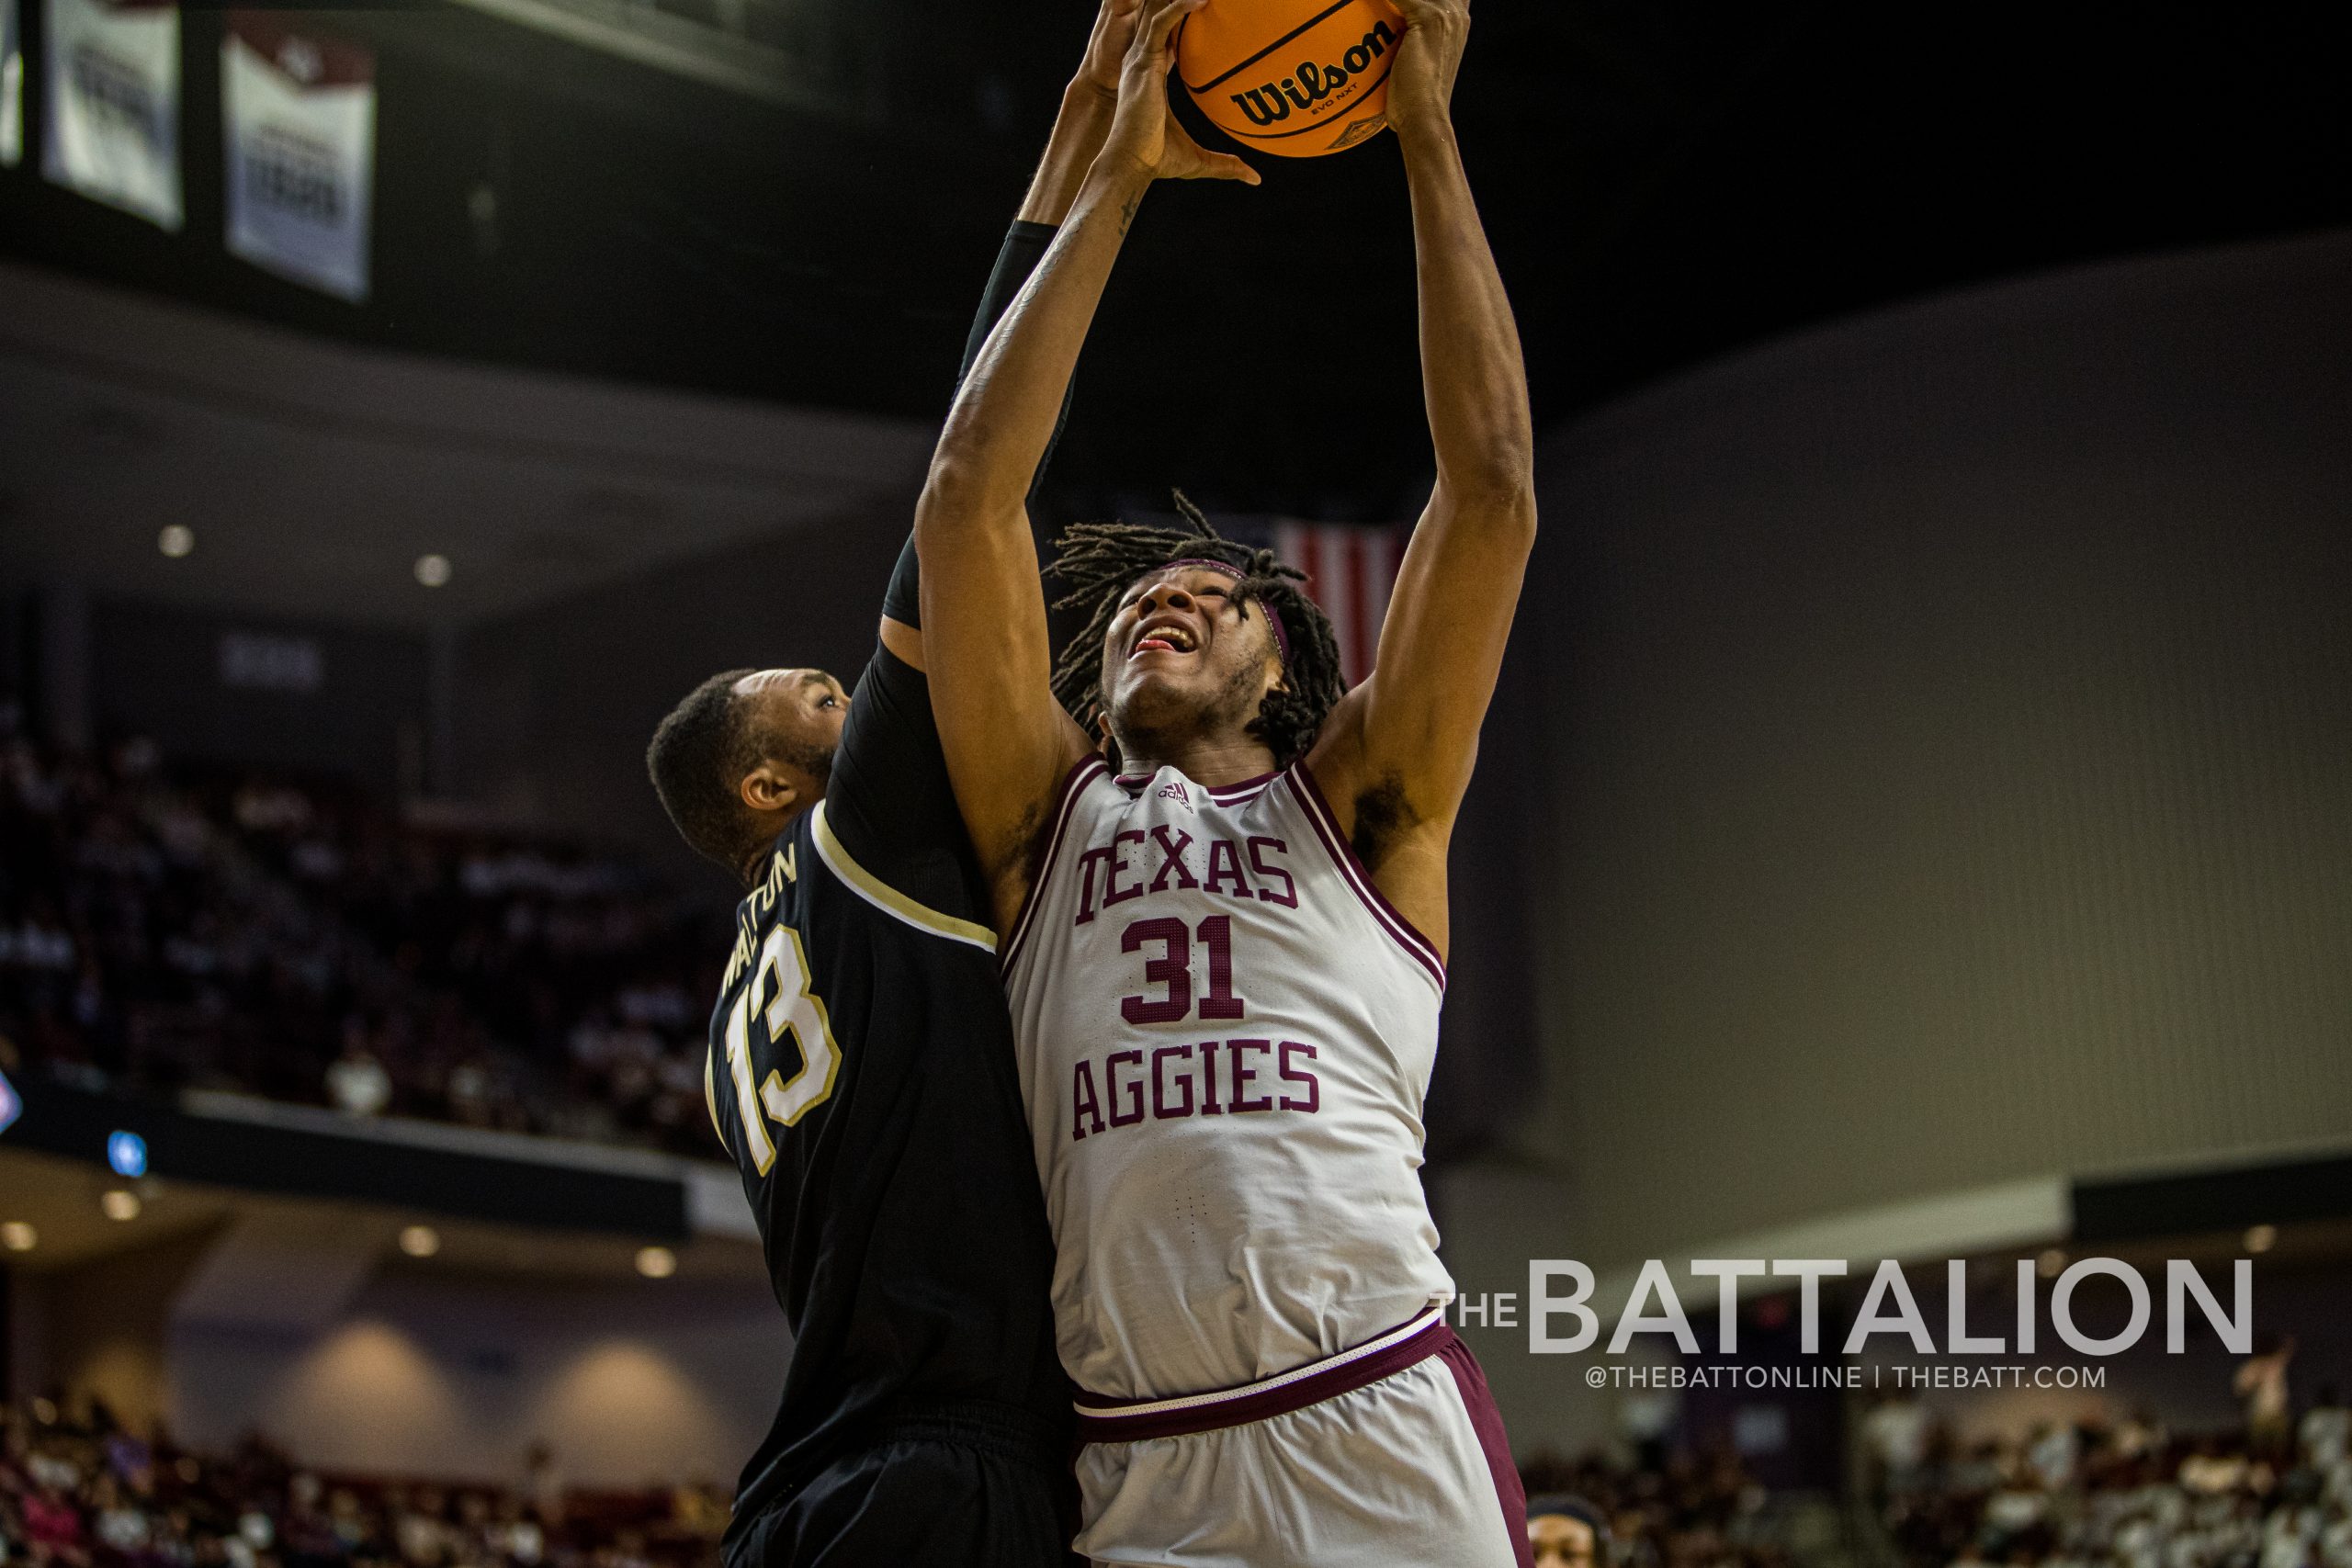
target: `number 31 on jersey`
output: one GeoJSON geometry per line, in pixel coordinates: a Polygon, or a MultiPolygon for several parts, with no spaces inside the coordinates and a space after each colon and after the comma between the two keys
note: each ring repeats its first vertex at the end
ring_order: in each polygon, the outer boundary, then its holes
{"type": "Polygon", "coordinates": [[[769,1119],[787,1129],[831,1095],[841,1058],[823,1002],[813,994],[804,950],[797,931],[781,923],[768,931],[750,982],[729,1013],[725,1031],[725,1049],[745,1144],[759,1176],[766,1175],[777,1152],[764,1123],[769,1119]],[[750,1020],[755,1012],[763,1018],[770,1045],[792,1035],[799,1058],[798,1069],[787,1079],[774,1066],[760,1079],[751,1052],[750,1020]]]}

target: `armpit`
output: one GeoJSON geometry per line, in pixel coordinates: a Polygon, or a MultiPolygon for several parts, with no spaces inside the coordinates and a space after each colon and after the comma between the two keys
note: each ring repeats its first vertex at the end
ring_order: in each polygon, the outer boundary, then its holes
{"type": "Polygon", "coordinates": [[[1401,774],[1392,773],[1374,782],[1354,796],[1351,843],[1358,859],[1368,871],[1376,872],[1397,842],[1424,819],[1410,802],[1401,774]]]}

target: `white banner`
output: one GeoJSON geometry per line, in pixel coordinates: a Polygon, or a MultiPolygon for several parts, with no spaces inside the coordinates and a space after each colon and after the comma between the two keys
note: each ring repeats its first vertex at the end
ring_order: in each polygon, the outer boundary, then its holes
{"type": "Polygon", "coordinates": [[[259,267],[356,302],[368,298],[375,100],[373,55],[300,19],[275,13],[232,11],[221,54],[229,250],[259,267]]]}
{"type": "Polygon", "coordinates": [[[23,73],[17,0],[0,0],[0,166],[15,166],[22,157],[23,73]]]}
{"type": "Polygon", "coordinates": [[[175,6],[142,0],[48,0],[46,14],[46,127],[43,170],[51,181],[177,231],[183,221],[182,183],[178,160],[179,20],[175,6]]]}

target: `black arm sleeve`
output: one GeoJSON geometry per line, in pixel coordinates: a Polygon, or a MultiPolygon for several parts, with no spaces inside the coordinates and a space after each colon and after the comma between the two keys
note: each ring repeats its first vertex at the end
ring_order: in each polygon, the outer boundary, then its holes
{"type": "MultiPolygon", "coordinates": [[[[904,895],[944,913],[987,924],[991,918],[987,891],[970,857],[922,673],[879,647],[855,690],[826,795],[828,820],[844,849],[867,870],[904,895]]],[[[967,339],[958,386],[992,330],[1044,256],[1057,232],[1053,226],[1016,221],[1008,234],[967,339]]],[[[919,627],[919,577],[915,544],[910,536],[885,595],[883,615],[919,627]]],[[[1054,439],[1057,440],[1070,404],[1067,389],[1054,439]]],[[[1051,443],[1037,472],[1043,476],[1051,443]]]]}
{"type": "MultiPolygon", "coordinates": [[[[1049,247],[1057,230],[1054,226],[1016,220],[1006,237],[968,336],[956,380],[960,388],[991,331],[1016,297],[1049,247]]],[[[910,536],[901,553],[886,592],[883,615],[911,626],[920,626],[919,575],[916,549],[910,536]]],[[[1042,479],[1068,418],[1071,391],[1067,387],[1061,412],[1033,480],[1031,495],[1042,479]]]]}

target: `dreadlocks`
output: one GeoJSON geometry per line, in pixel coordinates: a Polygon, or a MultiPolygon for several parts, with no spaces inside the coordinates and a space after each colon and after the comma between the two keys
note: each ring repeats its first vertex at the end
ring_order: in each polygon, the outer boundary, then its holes
{"type": "Polygon", "coordinates": [[[1247,731],[1268,745],[1278,767],[1286,767],[1305,754],[1345,690],[1339,650],[1329,617],[1303,590],[1304,574],[1283,563],[1276,553],[1223,537],[1181,491],[1172,493],[1182,525],[1162,527],[1113,522],[1073,524],[1056,540],[1057,555],[1046,570],[1069,590],[1054,606],[1057,610],[1087,608],[1091,618],[1059,653],[1053,679],[1053,694],[1091,736],[1101,709],[1102,649],[1126,590],[1137,578],[1182,560],[1214,560],[1239,572],[1233,597],[1245,618],[1254,602],[1278,619],[1277,641],[1285,647],[1282,686],[1268,692],[1247,731]]]}

